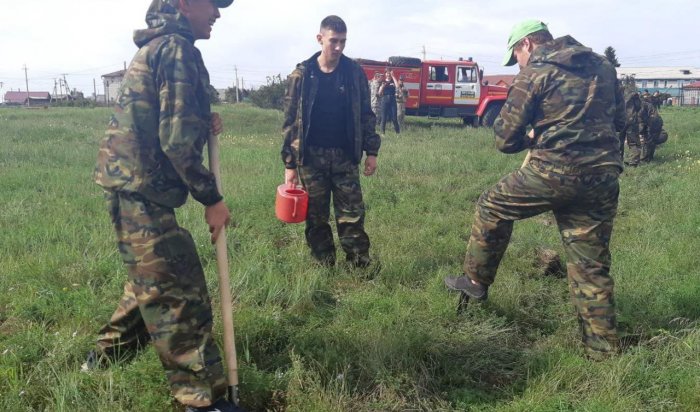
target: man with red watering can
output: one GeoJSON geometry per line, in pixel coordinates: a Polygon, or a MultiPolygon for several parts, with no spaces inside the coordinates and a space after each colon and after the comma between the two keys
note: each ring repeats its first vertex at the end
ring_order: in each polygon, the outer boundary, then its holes
{"type": "Polygon", "coordinates": [[[377,157],[381,142],[375,130],[376,117],[371,108],[368,82],[361,66],[342,54],[346,41],[347,27],[339,16],[327,16],[321,23],[320,32],[316,37],[322,50],[297,66],[289,77],[289,84],[285,99],[284,142],[281,153],[285,168],[285,183],[296,185],[300,178],[308,193],[308,206],[305,235],[313,257],[322,265],[333,266],[336,258],[332,231],[329,222],[331,193],[333,200],[338,236],[348,262],[355,267],[367,267],[371,262],[369,254],[370,240],[364,229],[364,207],[359,178],[359,165],[365,152],[364,175],[369,176],[375,172],[377,157]]]}

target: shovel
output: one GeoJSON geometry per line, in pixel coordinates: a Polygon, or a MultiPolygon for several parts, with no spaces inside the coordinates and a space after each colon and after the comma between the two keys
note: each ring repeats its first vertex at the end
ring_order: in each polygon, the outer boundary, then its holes
{"type": "MultiPolygon", "coordinates": [[[[227,393],[229,401],[235,405],[238,412],[246,412],[238,407],[239,403],[238,390],[238,373],[237,358],[232,310],[232,301],[230,289],[229,274],[229,268],[225,228],[222,228],[215,245],[217,262],[224,337],[224,353],[227,367],[228,385],[227,393]]],[[[221,182],[220,173],[219,151],[218,138],[211,132],[208,141],[209,167],[215,177],[217,188],[219,193],[223,193],[221,182]]]]}

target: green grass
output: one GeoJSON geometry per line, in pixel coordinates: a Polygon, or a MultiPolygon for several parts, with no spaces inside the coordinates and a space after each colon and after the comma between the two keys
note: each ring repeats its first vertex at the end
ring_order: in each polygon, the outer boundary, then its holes
{"type": "MultiPolygon", "coordinates": [[[[487,304],[471,305],[467,314],[456,315],[457,298],[443,290],[442,277],[459,271],[478,194],[521,164],[522,156],[506,156],[495,151],[491,130],[464,128],[457,121],[408,118],[405,133],[385,137],[376,176],[363,179],[372,254],[382,262],[382,271],[371,279],[344,266],[331,270],[312,266],[303,238],[303,225],[285,225],[274,218],[274,193],[284,174],[279,156],[281,113],[244,106],[220,106],[226,129],[221,138],[225,197],[236,222],[229,235],[242,404],[250,410],[329,411],[446,410],[505,411],[700,411],[700,256],[697,252],[700,235],[700,111],[674,108],[662,111],[670,140],[657,150],[657,162],[624,172],[612,247],[619,320],[624,333],[641,336],[641,343],[608,361],[595,363],[585,360],[565,280],[541,277],[533,263],[534,248],[544,246],[563,252],[555,226],[542,216],[518,223],[487,304]]],[[[97,149],[110,113],[107,109],[63,109],[38,110],[0,109],[0,409],[10,411],[181,411],[171,398],[160,364],[151,347],[132,361],[117,363],[105,371],[83,374],[78,369],[99,328],[115,308],[125,277],[99,188],[90,179],[97,149]]],[[[218,309],[215,254],[208,242],[202,207],[192,200],[178,212],[179,221],[194,234],[218,309]]],[[[216,317],[216,334],[221,342],[220,316],[216,317]]]]}

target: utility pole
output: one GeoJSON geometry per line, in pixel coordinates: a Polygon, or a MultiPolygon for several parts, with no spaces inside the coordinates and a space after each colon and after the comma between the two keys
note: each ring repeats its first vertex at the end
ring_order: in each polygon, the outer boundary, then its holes
{"type": "Polygon", "coordinates": [[[426,58],[426,49],[424,44],[422,47],[422,53],[423,59],[425,62],[426,58]]]}
{"type": "Polygon", "coordinates": [[[96,81],[94,77],[93,80],[93,85],[94,91],[93,95],[94,99],[93,99],[96,103],[97,101],[96,84],[96,81]]]}
{"type": "Polygon", "coordinates": [[[29,92],[28,81],[28,77],[27,73],[28,67],[27,69],[26,64],[24,64],[23,69],[25,73],[25,81],[27,96],[27,105],[29,108],[30,104],[29,92]]]}
{"type": "Polygon", "coordinates": [[[236,81],[236,103],[238,103],[240,102],[239,85],[239,80],[237,72],[237,66],[234,66],[235,75],[236,81]]]}
{"type": "Polygon", "coordinates": [[[0,83],[0,104],[3,103],[4,99],[2,92],[2,87],[3,89],[4,84],[1,80],[0,83]]]}

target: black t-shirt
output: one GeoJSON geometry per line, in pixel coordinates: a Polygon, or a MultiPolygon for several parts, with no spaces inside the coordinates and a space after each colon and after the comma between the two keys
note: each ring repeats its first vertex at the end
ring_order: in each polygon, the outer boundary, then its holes
{"type": "Polygon", "coordinates": [[[383,92],[384,97],[391,97],[396,98],[396,85],[392,82],[393,83],[388,83],[384,85],[384,94],[383,92]]]}
{"type": "Polygon", "coordinates": [[[318,77],[319,85],[312,108],[308,140],[308,145],[330,148],[336,148],[351,149],[350,140],[347,135],[347,117],[348,113],[347,102],[347,90],[341,79],[339,65],[332,73],[323,73],[316,62],[313,75],[318,77]]]}
{"type": "Polygon", "coordinates": [[[383,91],[384,102],[395,102],[396,98],[396,88],[395,83],[391,82],[385,84],[383,91]]]}

